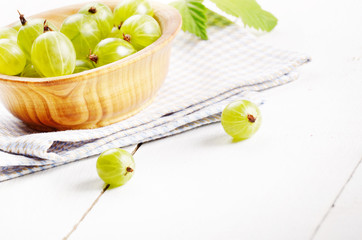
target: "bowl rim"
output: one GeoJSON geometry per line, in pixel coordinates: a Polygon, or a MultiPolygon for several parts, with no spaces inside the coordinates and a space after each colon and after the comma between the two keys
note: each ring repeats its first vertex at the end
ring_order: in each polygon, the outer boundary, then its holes
{"type": "MultiPolygon", "coordinates": [[[[129,56],[115,62],[79,73],[75,73],[62,76],[38,78],[23,77],[0,74],[0,81],[7,82],[36,83],[59,83],[69,81],[76,81],[92,78],[105,72],[112,71],[133,63],[138,61],[154,53],[162,48],[167,44],[173,40],[181,28],[182,24],[182,17],[176,9],[166,4],[151,2],[152,7],[154,11],[154,18],[160,23],[159,19],[163,18],[167,20],[165,25],[161,26],[162,34],[155,42],[141,50],[129,56]]],[[[92,2],[83,2],[85,3],[69,5],[54,9],[49,10],[30,16],[28,19],[41,18],[41,16],[50,12],[55,12],[60,9],[80,8],[86,4],[92,2]]],[[[119,2],[109,1],[97,1],[108,5],[109,7],[114,6],[119,2]]],[[[12,24],[8,26],[14,25],[12,24]]]]}

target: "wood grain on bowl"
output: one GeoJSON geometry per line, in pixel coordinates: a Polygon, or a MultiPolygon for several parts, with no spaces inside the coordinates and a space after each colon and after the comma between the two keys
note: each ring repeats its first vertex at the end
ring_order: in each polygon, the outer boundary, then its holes
{"type": "MultiPolygon", "coordinates": [[[[167,76],[171,47],[171,43],[181,26],[181,17],[175,9],[167,5],[153,3],[154,16],[161,26],[162,34],[158,40],[144,49],[126,58],[110,64],[84,72],[66,76],[47,78],[25,78],[13,76],[0,75],[0,94],[2,102],[11,113],[32,127],[41,130],[89,129],[108,125],[129,117],[135,114],[150,104],[167,76]]],[[[66,17],[77,12],[84,4],[69,6],[45,12],[35,15],[29,18],[45,18],[53,22],[58,28],[66,17]]],[[[118,2],[104,2],[113,9],[118,2]]]]}

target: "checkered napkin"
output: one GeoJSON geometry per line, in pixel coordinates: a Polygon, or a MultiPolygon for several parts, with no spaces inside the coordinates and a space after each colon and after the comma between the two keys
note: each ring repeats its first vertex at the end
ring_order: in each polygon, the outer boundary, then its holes
{"type": "Polygon", "coordinates": [[[213,27],[209,28],[209,41],[198,40],[192,35],[181,32],[174,41],[173,49],[168,77],[155,100],[149,107],[131,118],[103,128],[88,130],[77,130],[42,133],[30,129],[19,120],[6,111],[2,111],[0,118],[0,181],[47,169],[99,154],[108,148],[129,146],[137,143],[150,141],[183,132],[199,126],[219,121],[221,112],[227,103],[237,99],[245,98],[246,93],[252,91],[256,92],[287,83],[297,78],[296,68],[309,60],[308,56],[292,52],[280,50],[260,43],[258,39],[243,29],[235,25],[223,28],[213,27]]]}

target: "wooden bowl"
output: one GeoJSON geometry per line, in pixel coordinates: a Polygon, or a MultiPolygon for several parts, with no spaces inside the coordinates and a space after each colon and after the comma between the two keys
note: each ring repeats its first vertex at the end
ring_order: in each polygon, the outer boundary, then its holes
{"type": "MultiPolygon", "coordinates": [[[[162,35],[157,41],[135,54],[113,63],[81,73],[58,77],[44,78],[26,78],[14,76],[0,75],[0,98],[8,110],[15,116],[31,127],[42,131],[97,128],[111,124],[132,116],[150,104],[163,83],[168,71],[171,43],[181,26],[181,17],[177,10],[167,5],[154,3],[153,6],[155,19],[159,22],[162,30],[162,35]]],[[[44,18],[53,22],[58,28],[66,17],[76,13],[85,4],[79,4],[65,7],[41,13],[29,18],[44,18]]],[[[113,9],[118,2],[103,2],[113,9]]]]}

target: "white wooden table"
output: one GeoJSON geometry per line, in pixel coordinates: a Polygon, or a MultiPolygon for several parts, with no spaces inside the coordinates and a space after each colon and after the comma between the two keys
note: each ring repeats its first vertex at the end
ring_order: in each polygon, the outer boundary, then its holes
{"type": "MultiPolygon", "coordinates": [[[[233,143],[224,133],[219,123],[143,145],[135,155],[137,169],[134,178],[123,187],[106,191],[69,239],[168,239],[216,239],[262,239],[293,240],[304,239],[329,240],[362,239],[362,140],[362,2],[357,0],[342,1],[310,0],[301,1],[279,0],[258,0],[260,4],[279,18],[279,23],[274,32],[260,36],[260,40],[278,47],[307,53],[312,56],[313,61],[300,69],[300,78],[293,83],[263,92],[266,103],[261,108],[263,119],[262,127],[254,137],[243,142],[233,143]]],[[[0,183],[0,239],[62,239],[70,232],[102,190],[103,184],[97,175],[95,167],[96,157],[0,183]]],[[[17,0],[3,2],[0,19],[4,26],[17,18],[16,8],[29,15],[45,10],[82,1],[78,0],[49,1],[41,0],[17,0]]]]}

